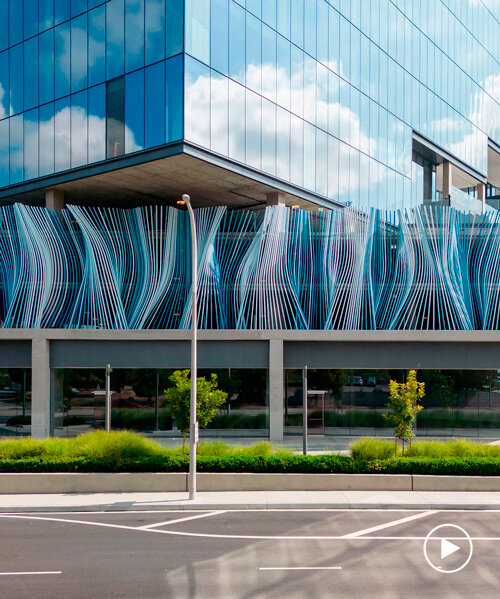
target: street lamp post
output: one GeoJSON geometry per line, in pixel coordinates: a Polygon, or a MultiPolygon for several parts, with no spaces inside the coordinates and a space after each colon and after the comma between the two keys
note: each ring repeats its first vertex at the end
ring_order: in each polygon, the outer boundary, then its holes
{"type": "Polygon", "coordinates": [[[197,402],[197,246],[196,225],[193,210],[190,201],[190,195],[184,194],[178,204],[187,206],[190,219],[192,243],[192,330],[191,353],[191,381],[190,404],[190,458],[188,484],[190,501],[196,499],[196,446],[198,438],[197,407],[196,400],[197,402]]]}

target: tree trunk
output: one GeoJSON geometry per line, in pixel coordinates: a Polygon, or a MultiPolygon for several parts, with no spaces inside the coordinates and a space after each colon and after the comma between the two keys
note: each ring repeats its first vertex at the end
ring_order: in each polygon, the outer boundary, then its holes
{"type": "Polygon", "coordinates": [[[412,444],[412,440],[410,436],[409,443],[409,456],[411,457],[412,444]]]}
{"type": "Polygon", "coordinates": [[[394,452],[395,450],[394,456],[396,459],[397,455],[397,436],[395,436],[395,448],[394,452]]]}
{"type": "Polygon", "coordinates": [[[405,454],[405,440],[403,437],[402,442],[402,455],[404,458],[405,454]]]}
{"type": "Polygon", "coordinates": [[[186,436],[186,431],[183,431],[183,447],[182,452],[184,456],[185,453],[186,436]]]}

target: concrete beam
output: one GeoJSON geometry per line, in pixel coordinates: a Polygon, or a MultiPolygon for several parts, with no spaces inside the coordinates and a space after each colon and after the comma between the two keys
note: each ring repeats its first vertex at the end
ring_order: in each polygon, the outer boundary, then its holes
{"type": "Polygon", "coordinates": [[[280,443],[283,441],[283,405],[284,375],[283,362],[284,354],[283,341],[279,340],[269,340],[269,419],[270,441],[280,443]]]}
{"type": "Polygon", "coordinates": [[[51,387],[50,364],[50,343],[47,339],[35,338],[32,342],[32,431],[32,438],[46,438],[50,436],[51,426],[51,406],[50,397],[51,387]]]}

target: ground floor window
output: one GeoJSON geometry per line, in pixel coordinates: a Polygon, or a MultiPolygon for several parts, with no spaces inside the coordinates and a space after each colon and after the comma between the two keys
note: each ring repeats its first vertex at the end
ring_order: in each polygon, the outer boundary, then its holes
{"type": "Polygon", "coordinates": [[[0,369],[0,436],[25,436],[31,434],[31,369],[18,369],[0,369]]]}
{"type": "MultiPolygon", "coordinates": [[[[389,411],[386,406],[389,398],[389,380],[405,381],[407,370],[308,370],[308,428],[310,434],[363,436],[368,435],[391,435],[391,430],[382,414],[389,411]]],[[[419,380],[425,382],[425,397],[422,403],[424,410],[418,415],[415,429],[418,436],[429,436],[440,437],[457,436],[496,437],[500,428],[500,370],[418,370],[417,375],[419,380]]],[[[286,370],[285,375],[284,414],[284,434],[301,434],[303,422],[303,403],[302,370],[286,370]]]]}

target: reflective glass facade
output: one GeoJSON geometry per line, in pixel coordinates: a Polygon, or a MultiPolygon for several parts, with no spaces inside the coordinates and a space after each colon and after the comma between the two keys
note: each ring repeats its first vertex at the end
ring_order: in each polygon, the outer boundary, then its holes
{"type": "Polygon", "coordinates": [[[403,205],[414,205],[422,201],[422,167],[412,162],[412,129],[480,172],[487,174],[487,139],[500,140],[500,4],[492,0],[186,0],[185,44],[186,68],[185,138],[245,164],[342,203],[391,209],[403,205]]]}
{"type": "Polygon", "coordinates": [[[487,175],[487,137],[500,144],[500,7],[497,0],[103,0],[1,0],[0,5],[0,188],[152,148],[181,139],[288,183],[340,203],[389,209],[422,203],[423,166],[412,160],[412,131],[418,133],[483,175],[487,175]]]}
{"type": "Polygon", "coordinates": [[[182,34],[183,20],[182,3],[178,0],[9,0],[0,1],[0,188],[176,141],[182,139],[182,34]]]}

